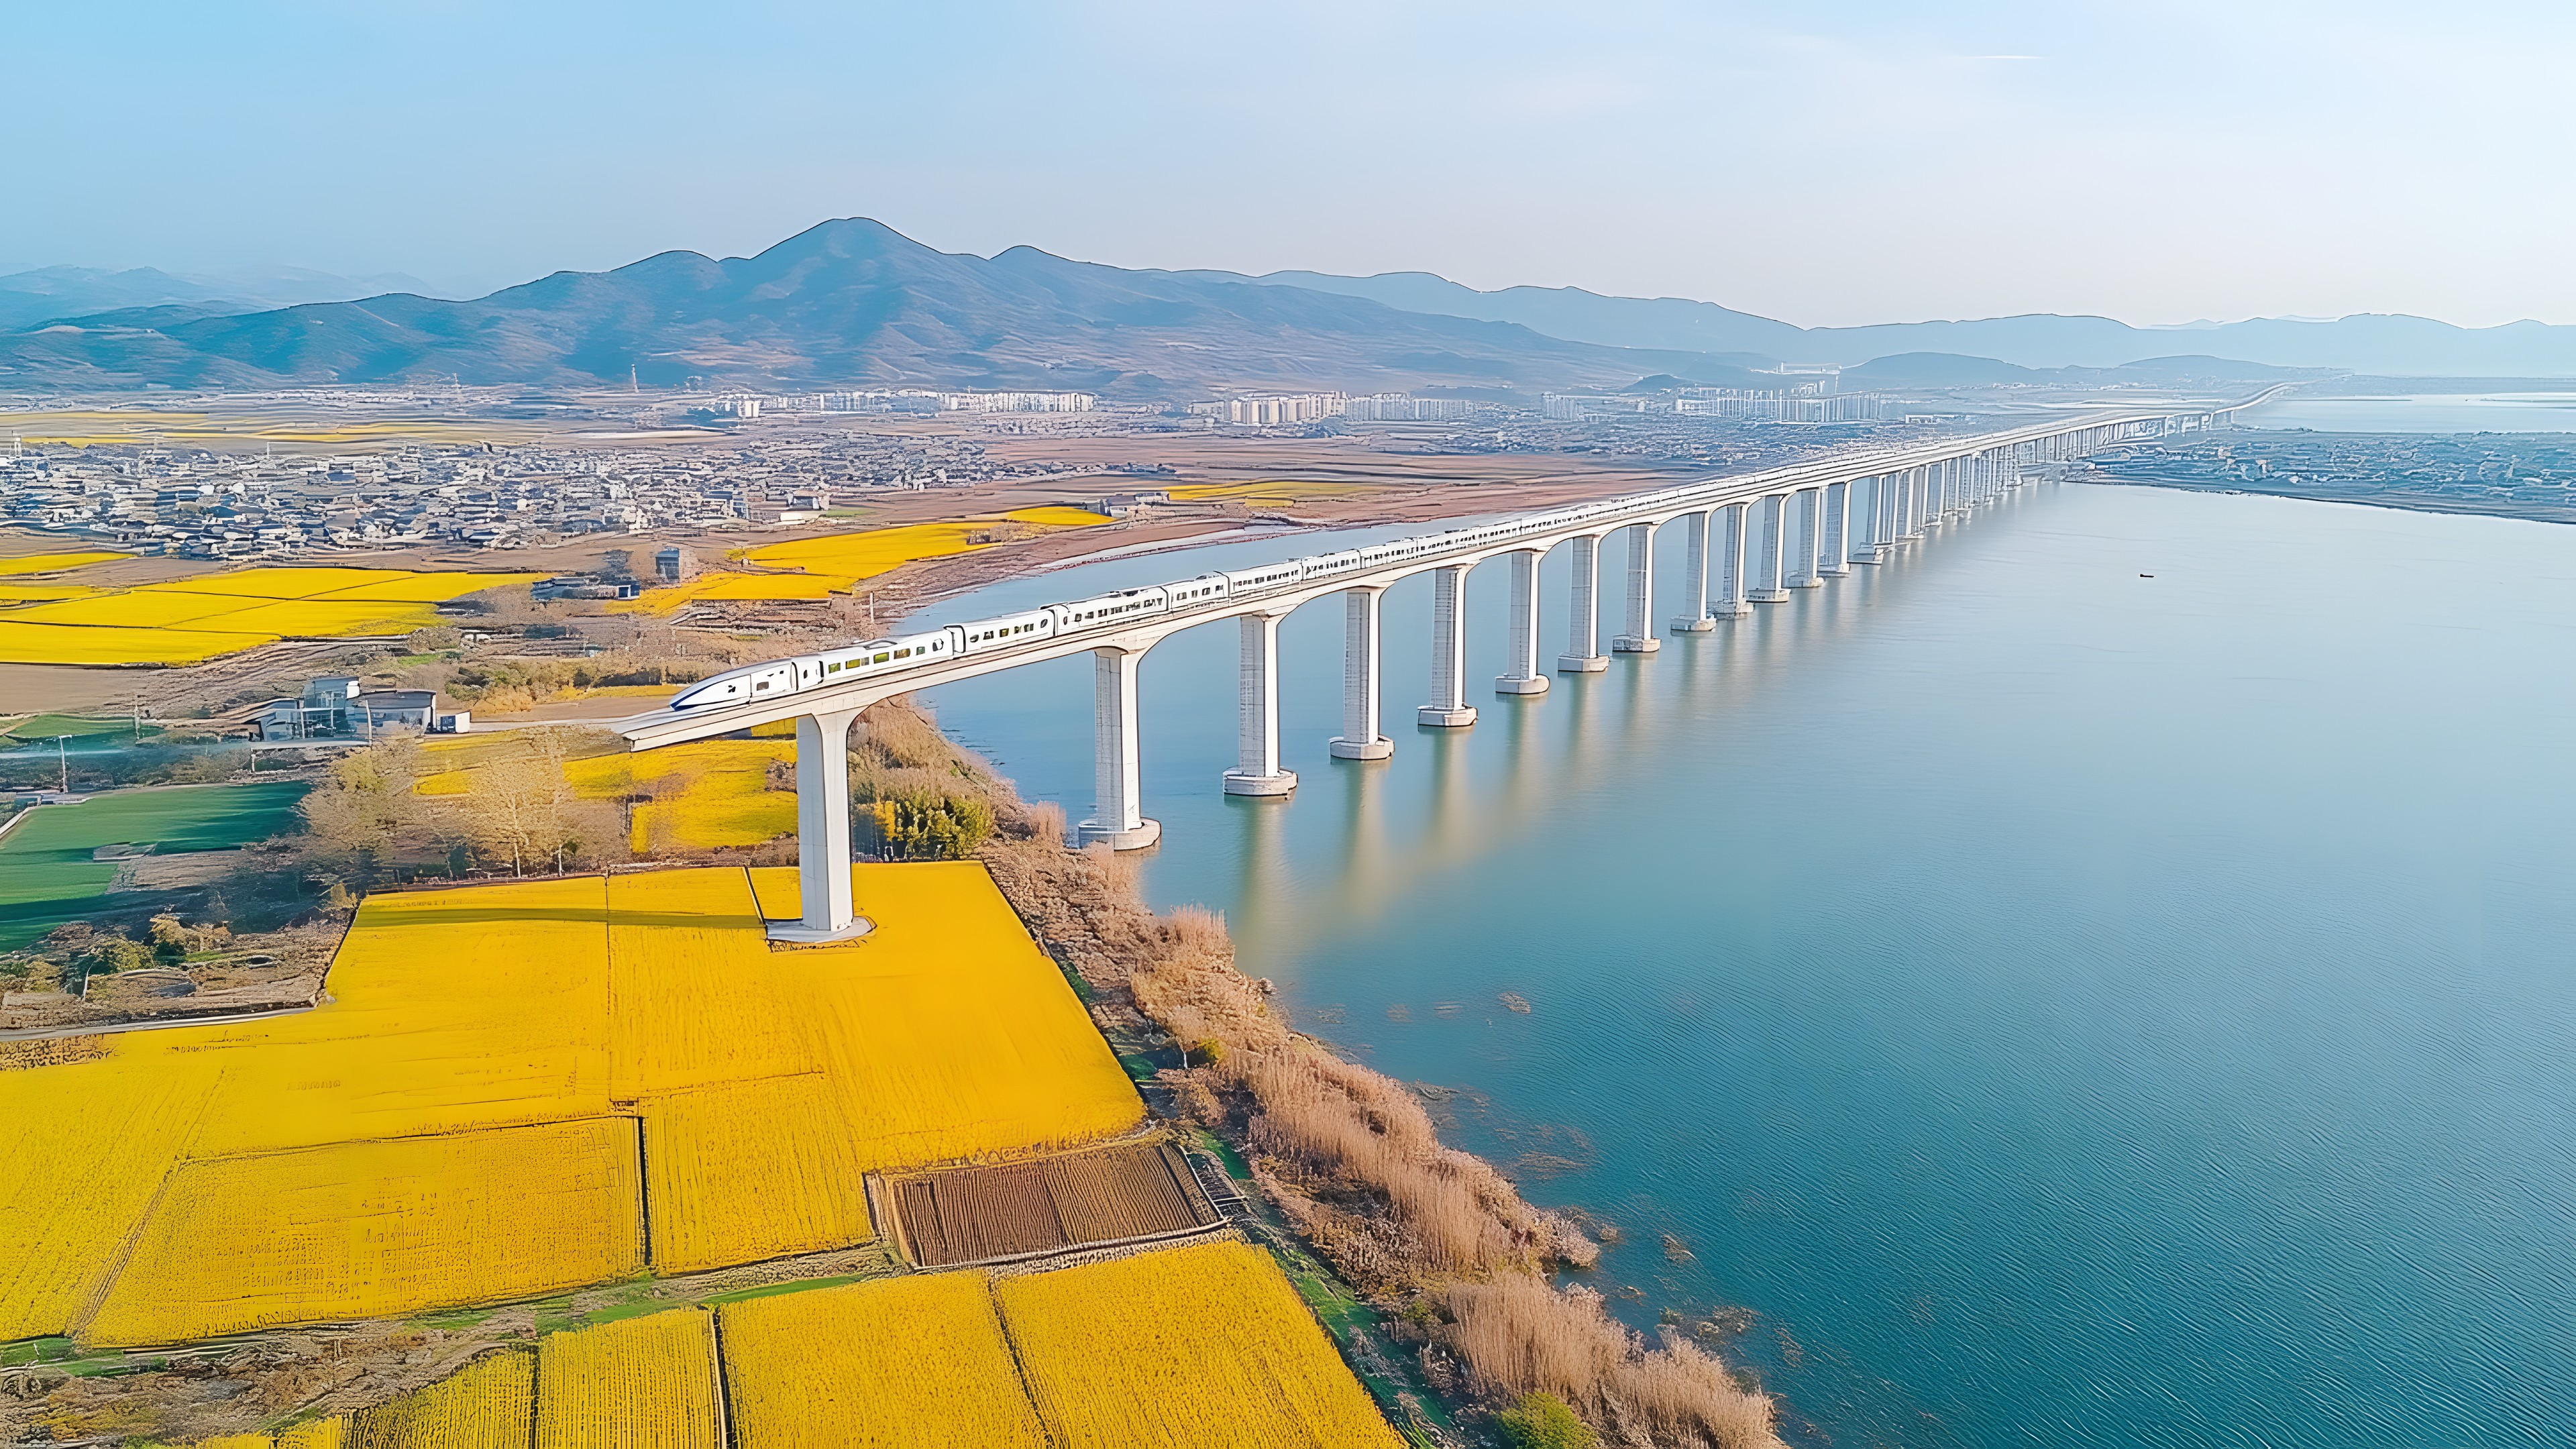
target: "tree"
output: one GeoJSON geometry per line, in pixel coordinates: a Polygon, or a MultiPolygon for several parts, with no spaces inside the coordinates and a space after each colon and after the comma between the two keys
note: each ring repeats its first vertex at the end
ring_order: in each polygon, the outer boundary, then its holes
{"type": "Polygon", "coordinates": [[[463,805],[466,828],[479,852],[496,862],[507,859],[514,874],[524,874],[532,866],[559,870],[575,860],[600,853],[615,831],[615,812],[603,803],[581,800],[565,776],[569,741],[566,730],[538,729],[522,732],[522,750],[481,767],[463,805]]]}
{"type": "Polygon", "coordinates": [[[938,794],[925,790],[907,790],[880,797],[870,809],[881,853],[887,859],[935,860],[965,858],[991,834],[994,819],[989,805],[973,796],[938,794]]]}
{"type": "Polygon", "coordinates": [[[388,871],[425,824],[429,810],[415,791],[421,772],[422,751],[416,732],[395,729],[334,760],[324,781],[306,796],[299,807],[307,828],[309,853],[320,862],[367,882],[388,871]]]}

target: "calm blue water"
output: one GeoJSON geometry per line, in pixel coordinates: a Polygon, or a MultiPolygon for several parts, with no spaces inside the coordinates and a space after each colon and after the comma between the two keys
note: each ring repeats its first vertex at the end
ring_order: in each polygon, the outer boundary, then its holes
{"type": "MultiPolygon", "coordinates": [[[[1789,1400],[1802,1442],[1843,1445],[2472,1446],[2570,1443],[2576,1408],[2576,529],[2241,496],[2067,485],[2027,491],[1891,563],[1528,701],[1490,698],[1471,732],[1412,726],[1427,667],[1427,582],[1390,596],[1387,765],[1328,762],[1337,722],[1338,601],[1308,608],[1284,628],[1287,761],[1306,782],[1291,803],[1227,801],[1216,787],[1233,754],[1233,626],[1176,637],[1144,665],[1146,803],[1168,832],[1146,878],[1155,900],[1221,906],[1250,972],[1275,978],[1303,1024],[1400,1077],[1462,1088],[1459,1140],[1512,1165],[1536,1200],[1587,1207],[1626,1230],[1596,1277],[1634,1319],[1737,1303],[1755,1316],[1733,1349],[1789,1400]]],[[[1088,663],[1081,659],[941,693],[941,719],[1039,796],[1089,807],[1088,663]]],[[[1165,556],[995,588],[947,617],[1195,569],[1165,556]]],[[[1503,568],[1476,575],[1472,679],[1501,672],[1503,568]]],[[[1312,539],[1209,551],[1226,560],[1312,550],[1312,539]]],[[[1563,556],[1549,560],[1550,606],[1562,610],[1563,556]]]]}
{"type": "Polygon", "coordinates": [[[2576,431],[2576,392],[2510,392],[2504,393],[2337,397],[2296,393],[2245,413],[2245,427],[2281,429],[2303,428],[2321,432],[2424,433],[2506,432],[2535,433],[2576,431]]]}

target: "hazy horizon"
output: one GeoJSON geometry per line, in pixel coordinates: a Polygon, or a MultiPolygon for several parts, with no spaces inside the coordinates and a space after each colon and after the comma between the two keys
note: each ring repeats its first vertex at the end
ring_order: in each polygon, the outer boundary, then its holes
{"type": "Polygon", "coordinates": [[[1751,6],[1651,6],[1606,22],[1539,8],[1311,6],[1286,19],[1132,4],[1072,12],[1026,5],[965,15],[774,4],[717,13],[666,4],[528,12],[468,0],[424,10],[344,12],[285,4],[23,12],[11,26],[17,84],[2,98],[28,204],[0,223],[0,263],[208,272],[250,266],[418,276],[446,294],[474,295],[559,270],[603,270],[667,249],[743,256],[829,216],[872,215],[941,250],[988,255],[1017,244],[1128,267],[1435,273],[1484,291],[1522,284],[1706,301],[1811,327],[2057,311],[2163,326],[2223,318],[2406,312],[2470,326],[2576,319],[2576,288],[2556,256],[2576,201],[2548,181],[2569,122],[2549,101],[2576,45],[2576,17],[2518,5],[2431,16],[2406,7],[2183,3],[2117,13],[1998,2],[1932,18],[1882,3],[1787,21],[1751,6]]]}

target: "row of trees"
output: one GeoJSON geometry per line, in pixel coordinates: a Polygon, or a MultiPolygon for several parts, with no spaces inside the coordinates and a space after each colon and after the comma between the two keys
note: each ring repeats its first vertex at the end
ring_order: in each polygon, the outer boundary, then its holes
{"type": "MultiPolygon", "coordinates": [[[[339,757],[301,806],[307,833],[301,838],[312,876],[357,890],[386,879],[472,868],[556,873],[628,858],[631,830],[620,803],[578,796],[567,778],[566,764],[615,747],[592,730],[538,727],[514,732],[478,750],[463,793],[422,795],[418,787],[440,767],[415,734],[395,732],[339,757]]],[[[960,859],[972,854],[994,831],[993,807],[955,763],[933,724],[913,710],[888,706],[873,714],[850,757],[853,796],[860,805],[860,846],[883,859],[960,859]]],[[[643,796],[686,791],[691,776],[681,770],[637,785],[643,796]]],[[[686,853],[664,830],[645,843],[644,853],[657,856],[686,853]]],[[[771,786],[792,788],[793,767],[781,764],[771,786]]]]}
{"type": "Polygon", "coordinates": [[[471,788],[459,795],[425,796],[417,792],[429,764],[417,735],[396,732],[340,757],[303,803],[305,853],[319,875],[360,888],[384,879],[439,869],[454,873],[472,865],[522,873],[562,870],[624,856],[625,828],[620,808],[613,803],[579,798],[565,775],[565,763],[580,755],[580,731],[536,728],[515,733],[507,748],[473,769],[471,788]]]}

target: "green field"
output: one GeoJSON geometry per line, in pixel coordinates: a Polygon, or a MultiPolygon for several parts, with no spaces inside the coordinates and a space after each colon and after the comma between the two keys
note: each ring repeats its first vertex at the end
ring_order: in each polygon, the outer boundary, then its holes
{"type": "Polygon", "coordinates": [[[264,839],[293,827],[296,804],[309,787],[300,781],[240,785],[179,786],[121,791],[72,805],[44,805],[0,839],[0,951],[22,948],[65,922],[82,919],[115,876],[116,863],[90,859],[96,846],[120,843],[154,843],[162,854],[229,848],[264,839]]]}
{"type": "Polygon", "coordinates": [[[0,721],[0,738],[19,746],[50,742],[59,735],[84,739],[104,735],[120,735],[132,738],[150,738],[161,733],[164,726],[146,721],[138,729],[132,720],[89,718],[57,714],[41,714],[0,721]]]}

